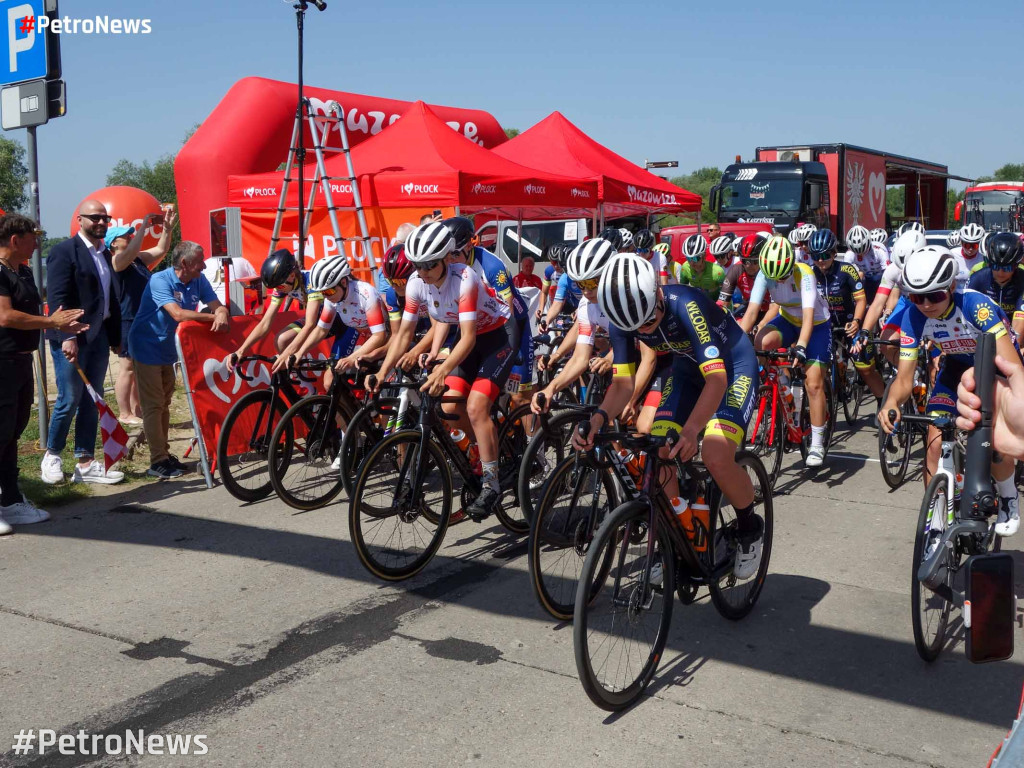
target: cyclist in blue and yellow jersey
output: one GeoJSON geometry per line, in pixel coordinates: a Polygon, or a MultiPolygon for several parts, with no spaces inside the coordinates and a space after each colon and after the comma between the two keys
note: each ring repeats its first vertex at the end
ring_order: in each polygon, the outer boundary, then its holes
{"type": "MultiPolygon", "coordinates": [[[[807,244],[808,253],[814,264],[814,272],[819,290],[828,302],[833,325],[843,328],[848,345],[852,345],[862,329],[867,306],[865,293],[859,273],[852,265],[837,260],[837,239],[830,229],[820,229],[813,233],[807,244]]],[[[860,376],[876,398],[881,398],[884,392],[884,381],[874,365],[874,357],[871,353],[854,358],[854,364],[860,376]]]]}
{"type": "Polygon", "coordinates": [[[758,308],[766,293],[771,295],[772,304],[755,338],[757,349],[774,350],[782,346],[788,346],[791,357],[805,367],[805,391],[809,403],[812,437],[806,461],[808,467],[822,466],[824,458],[824,437],[827,415],[824,382],[831,365],[832,351],[830,312],[827,302],[817,289],[817,282],[811,267],[797,263],[792,246],[785,237],[774,236],[762,246],[759,255],[760,272],[755,280],[746,313],[740,322],[743,331],[750,334],[757,320],[758,308]]]}
{"type": "MultiPolygon", "coordinates": [[[[1014,367],[1023,367],[1018,347],[1012,337],[1006,317],[998,305],[982,293],[969,289],[959,293],[952,290],[959,267],[950,250],[940,246],[927,246],[909,256],[903,268],[903,286],[912,303],[902,319],[899,368],[878,414],[879,425],[887,434],[893,431],[889,410],[898,411],[911,394],[918,356],[930,340],[942,353],[942,362],[926,407],[928,415],[956,417],[957,387],[964,372],[973,366],[977,342],[982,334],[991,333],[996,337],[997,354],[1014,367]]],[[[995,532],[1001,535],[1013,535],[1020,524],[1013,461],[1004,458],[992,464],[991,471],[1001,503],[995,532]]],[[[936,427],[929,427],[924,480],[927,486],[938,465],[942,437],[936,427]]]]}
{"type": "Polygon", "coordinates": [[[442,222],[452,234],[454,247],[449,257],[449,264],[467,264],[513,313],[508,329],[513,352],[518,358],[508,378],[505,388],[512,396],[513,404],[518,405],[528,402],[533,385],[534,365],[534,353],[533,338],[530,326],[528,305],[512,282],[511,276],[502,261],[494,254],[475,244],[475,234],[471,220],[464,217],[452,217],[442,222]]]}
{"type": "MultiPolygon", "coordinates": [[[[758,366],[752,345],[732,319],[701,291],[687,286],[660,286],[652,264],[632,254],[620,254],[612,258],[599,280],[598,303],[611,322],[610,333],[614,357],[613,380],[598,410],[591,417],[586,438],[574,431],[573,444],[577,450],[590,450],[594,434],[622,412],[631,399],[639,356],[638,341],[671,359],[671,376],[662,393],[651,433],[664,435],[671,430],[678,432],[678,442],[664,455],[687,460],[696,454],[700,432],[704,431],[702,461],[736,510],[739,547],[733,573],[742,580],[755,575],[760,560],[764,521],[753,512],[754,490],[750,477],[735,461],[736,450],[744,443],[746,426],[752,414],[757,387],[758,366]]],[[[669,497],[678,496],[678,482],[673,471],[661,480],[669,497]]]]}
{"type": "Polygon", "coordinates": [[[275,340],[276,350],[280,353],[297,339],[300,345],[316,325],[323,302],[323,294],[309,289],[309,272],[301,270],[293,254],[286,249],[280,249],[270,254],[262,266],[260,272],[262,284],[271,292],[269,303],[260,320],[234,354],[233,359],[243,358],[250,348],[269,333],[274,318],[284,305],[286,299],[294,300],[305,311],[305,322],[293,322],[279,332],[275,340]]]}
{"type": "Polygon", "coordinates": [[[1018,339],[1024,331],[1024,270],[1019,268],[1024,254],[1024,249],[1018,236],[1011,232],[999,232],[992,235],[987,244],[984,266],[972,273],[968,284],[969,288],[985,294],[997,304],[1011,321],[1012,328],[1018,339]]]}

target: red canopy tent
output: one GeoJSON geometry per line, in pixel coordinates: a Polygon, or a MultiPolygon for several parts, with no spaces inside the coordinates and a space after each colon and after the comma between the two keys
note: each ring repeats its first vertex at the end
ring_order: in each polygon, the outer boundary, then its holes
{"type": "Polygon", "coordinates": [[[493,149],[492,153],[528,166],[545,168],[551,172],[573,177],[593,179],[598,182],[598,200],[605,216],[611,217],[641,213],[675,213],[700,210],[702,201],[700,196],[672,184],[614,153],[588,136],[556,110],[545,119],[519,135],[493,149]]]}
{"type": "MultiPolygon", "coordinates": [[[[359,180],[363,203],[367,208],[433,208],[458,207],[461,213],[487,212],[501,217],[548,218],[556,216],[589,214],[597,208],[597,184],[591,180],[559,175],[529,167],[499,156],[455,132],[423,102],[415,102],[398,121],[351,150],[353,166],[359,180]]],[[[278,207],[283,176],[281,172],[228,177],[229,203],[246,209],[278,207]]],[[[330,191],[339,210],[353,207],[352,189],[347,182],[334,181],[330,191]]],[[[338,155],[326,159],[327,176],[347,177],[345,157],[338,155]]],[[[288,207],[297,207],[297,184],[289,187],[288,207]]],[[[315,163],[305,169],[306,179],[314,178],[315,163]]]]}

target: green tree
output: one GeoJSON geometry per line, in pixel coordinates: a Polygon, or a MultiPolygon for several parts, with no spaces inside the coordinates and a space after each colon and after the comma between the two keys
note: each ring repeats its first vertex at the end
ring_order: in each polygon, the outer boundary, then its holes
{"type": "Polygon", "coordinates": [[[68,239],[67,237],[45,237],[41,246],[41,253],[44,260],[48,255],[53,246],[68,239]]]}
{"type": "Polygon", "coordinates": [[[904,216],[905,204],[905,194],[906,190],[904,186],[887,187],[886,194],[886,210],[890,217],[895,218],[904,216]]]}
{"type": "MultiPolygon", "coordinates": [[[[701,196],[703,200],[700,216],[702,222],[716,221],[715,213],[710,209],[710,189],[721,181],[722,171],[716,167],[702,167],[686,175],[672,177],[669,182],[701,196]]],[[[667,216],[661,219],[662,227],[696,222],[696,213],[688,213],[677,216],[667,216]]]]}
{"type": "Polygon", "coordinates": [[[516,138],[521,132],[518,128],[505,128],[504,131],[508,139],[516,138]]]}
{"type": "Polygon", "coordinates": [[[977,181],[981,182],[986,181],[1020,181],[1024,180],[1024,164],[1008,163],[998,169],[990,176],[984,176],[978,177],[977,181]]]}
{"type": "Polygon", "coordinates": [[[26,190],[28,182],[28,170],[25,163],[26,157],[26,150],[22,145],[15,141],[0,136],[0,209],[11,212],[25,212],[28,207],[28,196],[26,190]]]}

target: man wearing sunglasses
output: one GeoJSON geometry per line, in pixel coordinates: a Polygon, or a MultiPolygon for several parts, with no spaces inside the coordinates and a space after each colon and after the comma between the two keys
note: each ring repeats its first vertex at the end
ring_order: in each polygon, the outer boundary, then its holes
{"type": "Polygon", "coordinates": [[[969,288],[983,293],[993,300],[1011,320],[1013,330],[1018,339],[1024,331],[1024,270],[1019,269],[1024,251],[1024,247],[1016,234],[1011,232],[1000,232],[992,235],[987,245],[987,254],[984,265],[972,273],[968,284],[969,288]]]}
{"type": "Polygon", "coordinates": [[[47,300],[51,313],[62,307],[79,307],[85,311],[80,321],[89,330],[79,333],[62,330],[46,330],[52,358],[58,393],[46,441],[47,448],[41,464],[41,477],[48,485],[64,481],[61,456],[74,419],[75,423],[74,451],[77,461],[73,477],[74,482],[113,484],[123,479],[123,472],[104,470],[104,461],[93,461],[98,423],[98,411],[90,396],[83,397],[84,383],[75,367],[77,363],[93,388],[102,397],[110,350],[120,350],[122,333],[120,304],[113,284],[112,256],[104,241],[111,218],[102,202],[93,199],[83,202],[76,217],[80,228],[77,235],[56,245],[47,257],[47,300]]]}
{"type": "MultiPolygon", "coordinates": [[[[902,319],[900,359],[896,377],[890,385],[888,395],[878,414],[878,424],[887,433],[892,433],[894,425],[888,415],[890,410],[897,412],[911,394],[918,355],[929,340],[940,349],[943,357],[926,409],[928,415],[956,417],[956,390],[963,373],[973,366],[977,341],[981,334],[990,333],[996,337],[997,353],[1016,368],[1022,367],[1019,349],[1010,333],[1006,316],[996,303],[982,293],[968,289],[959,294],[953,290],[959,266],[948,249],[940,246],[927,246],[909,256],[903,267],[903,286],[912,304],[902,319]]],[[[1014,462],[1005,460],[992,464],[991,471],[1000,500],[1000,511],[995,530],[998,535],[1013,535],[1019,526],[1017,493],[1014,481],[1014,462]]],[[[937,466],[941,444],[941,435],[935,427],[929,427],[924,482],[928,484],[937,466]]]]}

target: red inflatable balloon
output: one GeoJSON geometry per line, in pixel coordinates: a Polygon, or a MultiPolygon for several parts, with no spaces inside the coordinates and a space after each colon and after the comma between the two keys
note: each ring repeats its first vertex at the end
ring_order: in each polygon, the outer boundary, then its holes
{"type": "MultiPolygon", "coordinates": [[[[139,227],[146,214],[161,212],[161,202],[148,192],[137,188],[125,186],[114,186],[98,190],[86,196],[76,208],[72,216],[70,226],[70,236],[75,236],[79,230],[78,209],[86,200],[97,199],[105,205],[107,212],[112,218],[108,228],[123,226],[139,227]]],[[[141,247],[145,249],[155,246],[163,230],[162,226],[153,226],[146,234],[141,247]]]]}

